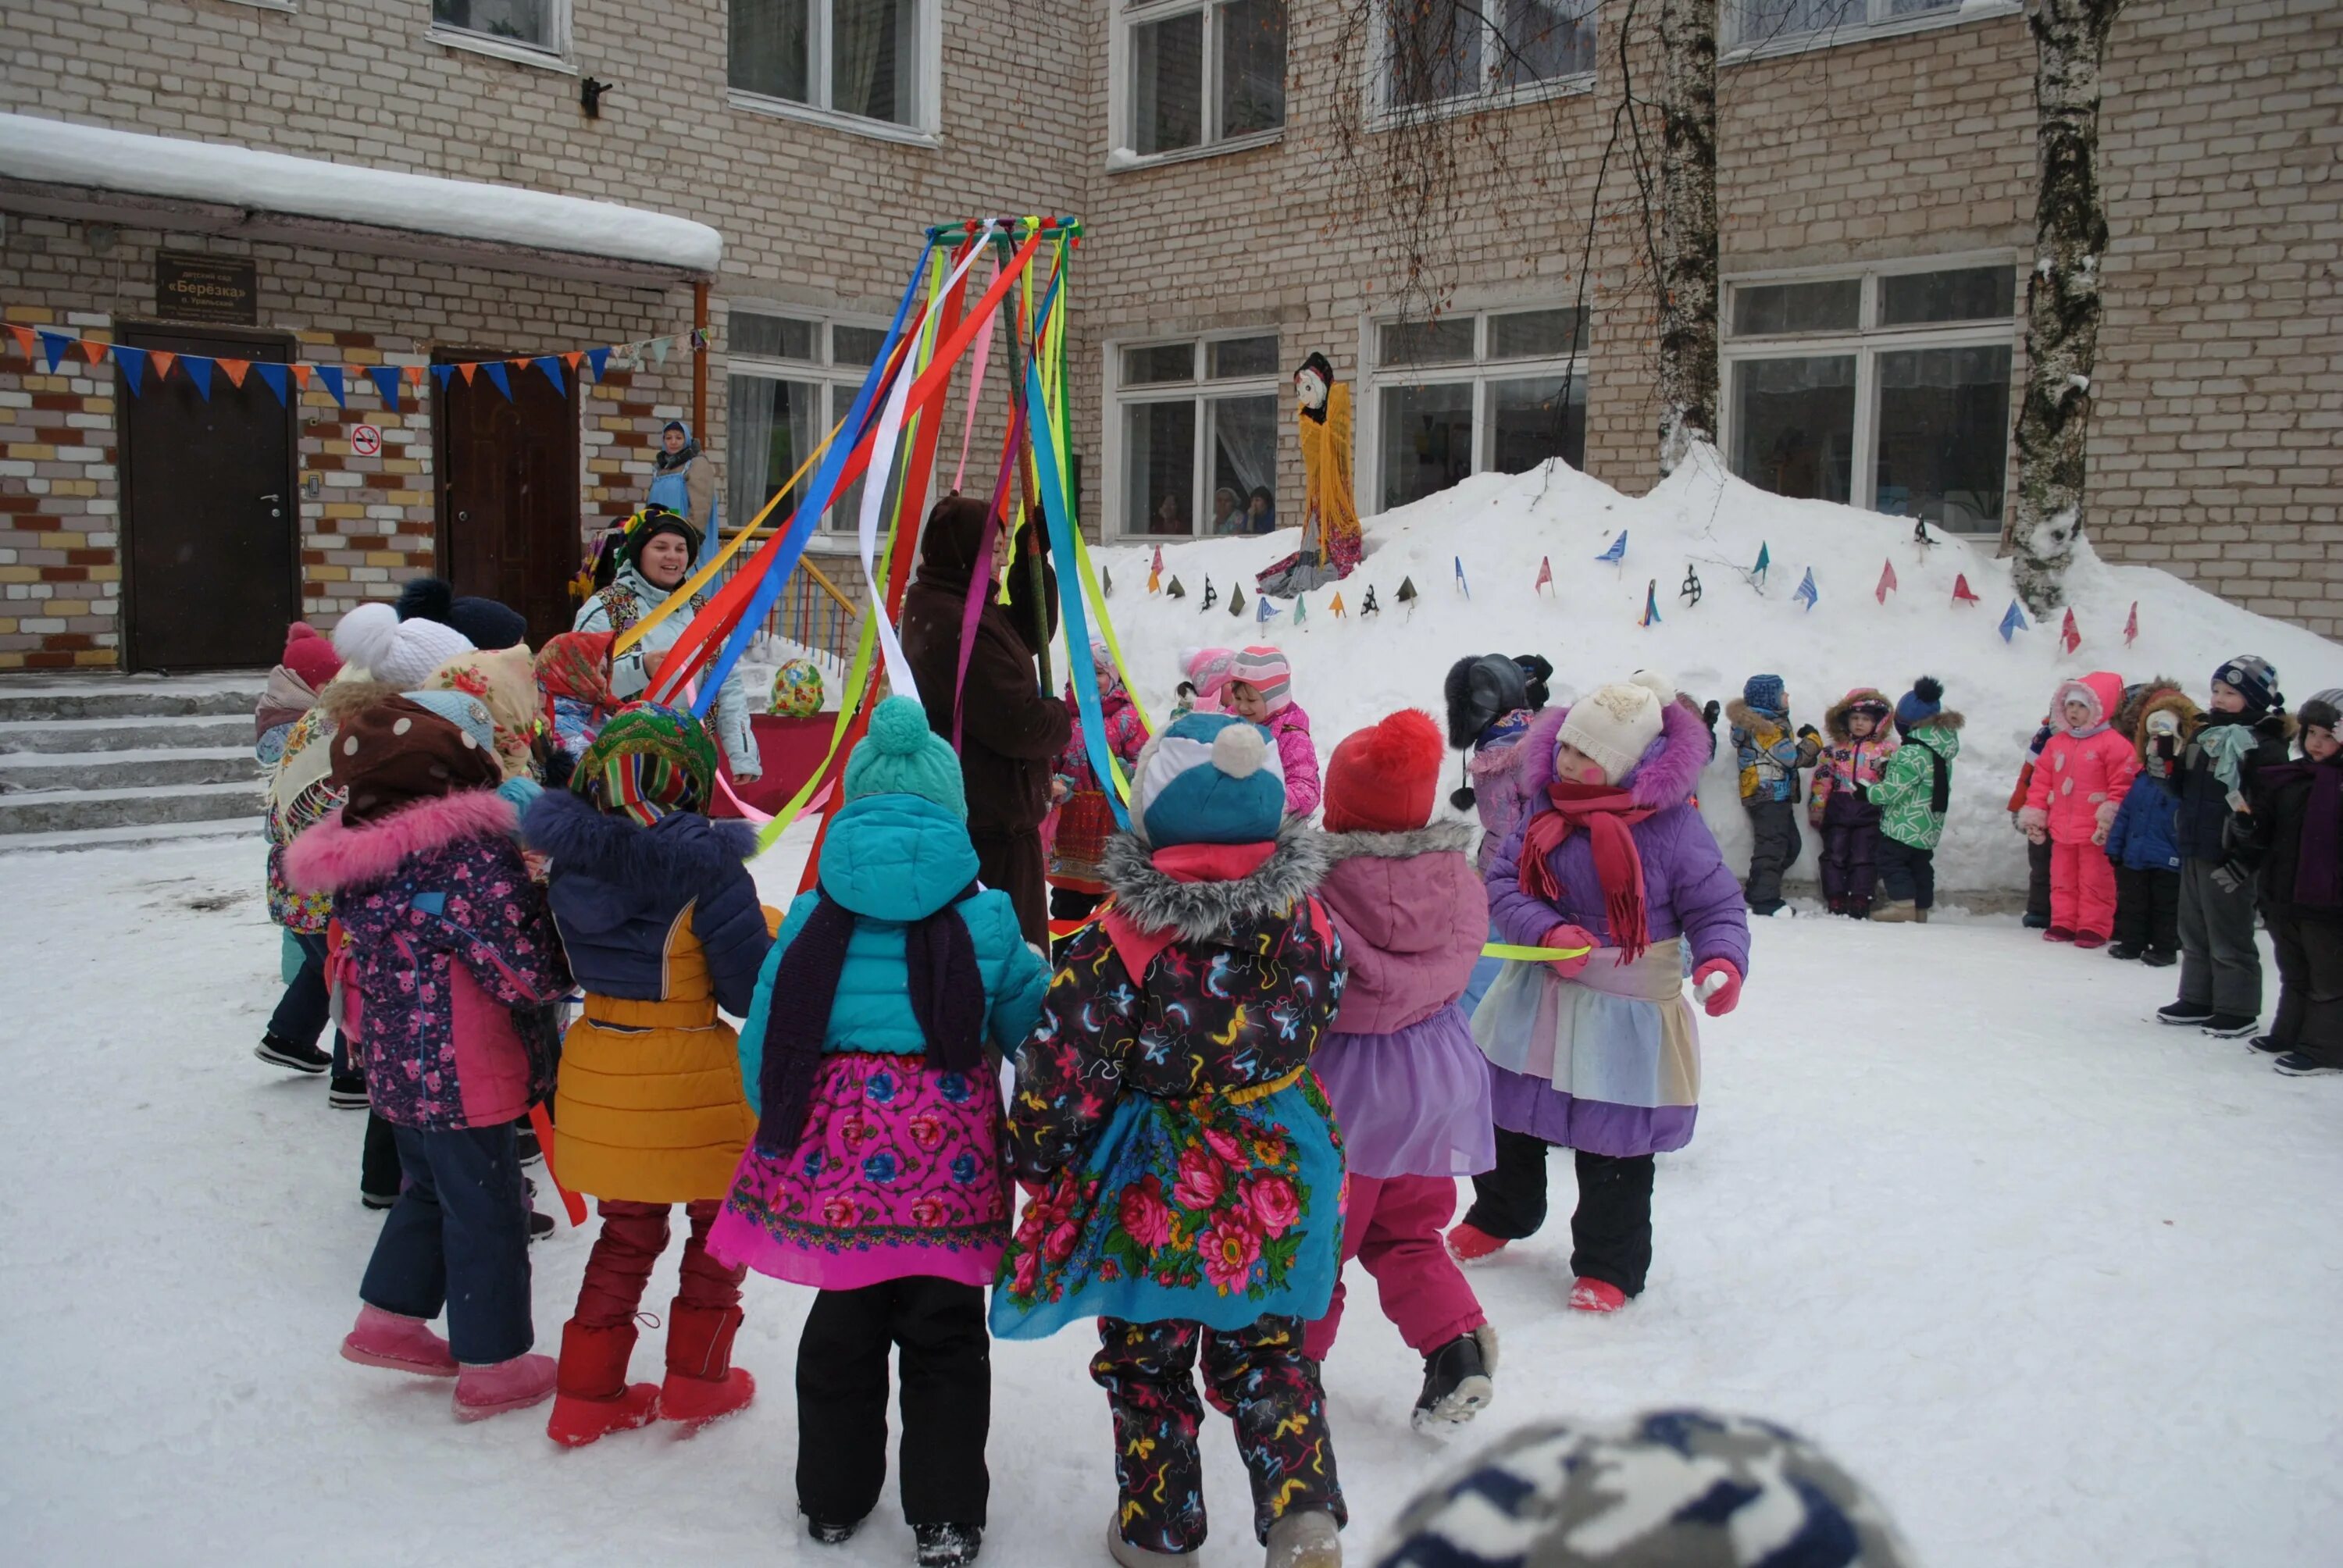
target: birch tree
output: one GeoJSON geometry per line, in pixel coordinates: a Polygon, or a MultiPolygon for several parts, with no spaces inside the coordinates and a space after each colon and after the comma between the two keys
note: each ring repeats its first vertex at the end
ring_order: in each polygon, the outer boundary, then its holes
{"type": "Polygon", "coordinates": [[[1719,261],[1716,146],[1717,0],[1661,0],[1658,23],[1662,78],[1661,111],[1658,378],[1661,405],[1660,464],[1663,474],[1672,472],[1695,443],[1715,443],[1719,387],[1719,261]]]}

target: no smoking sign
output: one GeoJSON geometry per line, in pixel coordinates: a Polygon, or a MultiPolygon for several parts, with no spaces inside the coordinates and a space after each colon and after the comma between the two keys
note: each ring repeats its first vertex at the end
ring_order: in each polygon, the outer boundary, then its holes
{"type": "Polygon", "coordinates": [[[377,427],[368,424],[360,424],[353,427],[350,437],[353,453],[357,456],[370,457],[380,454],[383,442],[382,432],[377,427]]]}

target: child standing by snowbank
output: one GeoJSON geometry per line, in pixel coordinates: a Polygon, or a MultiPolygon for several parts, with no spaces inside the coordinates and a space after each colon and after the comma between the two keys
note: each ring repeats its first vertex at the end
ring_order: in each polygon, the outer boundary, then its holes
{"type": "Polygon", "coordinates": [[[2130,738],[2145,777],[2136,777],[2109,829],[2105,847],[2117,885],[2111,957],[2139,961],[2151,968],[2169,967],[2177,961],[2181,861],[2177,842],[2177,803],[2171,792],[2156,783],[2153,767],[2170,764],[2200,714],[2193,702],[2175,688],[2150,689],[2131,716],[2130,738]]]}
{"type": "Polygon", "coordinates": [[[1769,917],[1783,909],[1782,875],[1796,861],[1802,844],[1794,809],[1801,795],[1800,772],[1815,766],[1821,750],[1821,736],[1811,726],[1791,727],[1785,683],[1779,675],[1759,674],[1746,679],[1743,696],[1725,708],[1737,757],[1741,799],[1751,822],[1753,843],[1745,890],[1750,913],[1769,917]]]}
{"type": "Polygon", "coordinates": [[[889,1351],[900,1349],[903,1510],[927,1568],[973,1562],[987,1517],[990,1365],[983,1297],[1009,1235],[1010,1202],[1000,1161],[1001,1114],[987,1040],[1004,1050],[1026,1036],[1049,980],[1045,964],[1023,941],[1013,904],[1001,890],[980,890],[960,764],[914,698],[881,702],[843,775],[843,803],[821,844],[819,887],[797,898],[760,976],[740,1040],[741,1073],[762,1115],[709,1242],[716,1257],[820,1290],[800,1338],[797,1366],[799,1506],[818,1543],[844,1543],[876,1504],[885,1478],[889,1351]]]}
{"type": "Polygon", "coordinates": [[[2052,712],[2056,729],[2036,765],[2021,824],[2030,838],[2052,844],[2052,921],[2044,940],[2093,949],[2107,945],[2115,916],[2115,875],[2102,848],[2140,765],[2137,755],[2109,721],[2123,694],[2120,678],[2103,670],[2063,683],[2055,694],[2052,712]]]}
{"type": "Polygon", "coordinates": [[[1889,757],[1878,783],[1870,789],[1870,802],[1881,811],[1879,868],[1887,903],[1872,918],[1887,922],[1926,921],[1934,901],[1934,854],[1943,834],[1949,808],[1952,765],[1959,751],[1963,715],[1942,708],[1942,683],[1924,675],[1896,704],[1894,720],[1902,743],[1889,757]]]}
{"type": "MultiPolygon", "coordinates": [[[[1348,1179],[1342,1259],[1359,1258],[1377,1283],[1384,1312],[1424,1362],[1424,1380],[1411,1419],[1419,1429],[1467,1422],[1490,1401],[1497,1346],[1493,1329],[1441,1239],[1455,1208],[1455,1180],[1494,1166],[1487,1067],[1456,1000],[1473,971],[1488,921],[1486,890],[1463,853],[1473,829],[1463,822],[1431,823],[1442,752],[1440,730],[1425,714],[1403,710],[1349,737],[1335,749],[1325,773],[1325,824],[1331,866],[1318,894],[1342,938],[1349,971],[1341,1010],[1312,1062],[1343,1131],[1348,1179]]],[[[1345,1290],[1338,1278],[1328,1313],[1309,1324],[1304,1349],[1313,1362],[1326,1360],[1341,1322],[1345,1290]]]]}
{"type": "Polygon", "coordinates": [[[1473,1016],[1473,1036],[1491,1061],[1497,1168],[1474,1179],[1476,1202],[1448,1240],[1461,1260],[1474,1261],[1536,1231],[1545,1218],[1545,1149],[1557,1145],[1576,1151],[1580,1203],[1573,1218],[1574,1309],[1613,1312],[1644,1289],[1650,1261],[1653,1155],[1684,1147],[1693,1135],[1698,1093],[1698,1033],[1684,989],[1685,945],[1709,1015],[1721,1016],[1738,1003],[1750,943],[1742,892],[1689,798],[1708,751],[1700,719],[1675,704],[1665,678],[1642,672],[1538,721],[1525,740],[1527,776],[1540,804],[1506,844],[1488,879],[1492,910],[1507,942],[1592,951],[1572,960],[1512,962],[1473,1016]]]}
{"type": "Polygon", "coordinates": [[[1141,753],[1130,801],[1133,830],[1111,841],[1107,869],[1114,902],[1070,944],[1038,1026],[1018,1052],[1010,1143],[1018,1178],[1042,1190],[1024,1211],[992,1301],[992,1326],[1004,1338],[1041,1338],[1077,1318],[1097,1317],[1101,1347],[1091,1366],[1113,1414],[1121,1503],[1106,1543],[1124,1568],[1177,1561],[1201,1549],[1206,1535],[1193,1373],[1200,1356],[1211,1403],[1232,1418],[1271,1568],[1334,1568],[1342,1557],[1336,1530],[1345,1516],[1316,1368],[1303,1352],[1303,1323],[1326,1312],[1339,1263],[1343,1172],[1339,1136],[1309,1061],[1342,997],[1342,945],[1313,892],[1326,870],[1322,835],[1288,820],[1276,751],[1262,730],[1235,717],[1197,714],[1174,723],[1141,753]]]}
{"type": "Polygon", "coordinates": [[[341,1353],[362,1364],[456,1379],[456,1415],[469,1421],[539,1403],[555,1392],[553,1359],[532,1353],[528,1215],[513,1125],[542,1089],[549,1064],[533,1054],[516,1010],[542,1010],[568,990],[571,980],[544,901],[521,860],[514,807],[495,792],[502,773],[492,749],[414,701],[389,696],[341,722],[332,741],[332,779],[347,803],[289,846],[285,870],[292,886],[328,892],[347,939],[373,1109],[391,1123],[407,1185],[389,1212],[359,1291],[364,1304],[341,1353]],[[447,1340],[427,1326],[446,1307],[447,1340]]]}
{"type": "Polygon", "coordinates": [[[1821,884],[1830,913],[1867,920],[1875,885],[1882,812],[1868,793],[1879,781],[1896,740],[1885,729],[1892,709],[1877,689],[1856,688],[1825,713],[1829,743],[1819,755],[1809,803],[1810,823],[1823,833],[1821,884]]]}
{"type": "Polygon", "coordinates": [[[1223,709],[1267,729],[1278,751],[1284,779],[1286,815],[1305,819],[1316,810],[1322,799],[1319,769],[1308,715],[1292,699],[1290,663],[1280,649],[1257,645],[1243,649],[1233,657],[1222,695],[1223,709]]]}
{"type": "Polygon", "coordinates": [[[2260,907],[2272,943],[2281,986],[2271,1031],[2254,1040],[2256,1048],[2277,1053],[2276,1070],[2291,1077],[2343,1073],[2343,690],[2328,689],[2304,703],[2298,716],[2303,755],[2301,762],[2265,766],[2258,775],[2249,829],[2238,847],[2238,860],[2249,877],[2257,874],[2260,907]]]}

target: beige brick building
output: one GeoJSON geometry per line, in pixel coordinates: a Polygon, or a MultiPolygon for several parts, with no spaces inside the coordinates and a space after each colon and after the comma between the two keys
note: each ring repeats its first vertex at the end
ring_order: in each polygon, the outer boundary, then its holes
{"type": "MultiPolygon", "coordinates": [[[[1315,349],[1358,387],[1357,477],[1363,511],[1557,453],[1630,491],[1655,477],[1650,329],[1626,156],[1605,146],[1621,100],[1620,5],[1504,0],[1443,39],[1434,81],[1394,83],[1341,5],[1232,0],[5,0],[0,113],[545,193],[639,209],[639,225],[586,208],[568,232],[450,234],[435,219],[194,197],[164,169],[96,182],[59,177],[20,120],[0,121],[0,317],[59,336],[267,362],[415,367],[394,413],[364,377],[337,402],[314,376],[282,404],[253,377],[198,396],[182,372],[132,397],[116,365],[0,341],[0,667],[247,661],[297,612],[321,619],[436,568],[472,592],[566,574],[579,539],[643,499],[662,423],[692,411],[694,283],[709,287],[705,429],[736,523],[843,409],[931,222],[982,212],[1068,212],[1087,221],[1074,297],[1075,437],[1085,523],[1111,538],[1226,528],[1257,490],[1280,513],[1299,503],[1290,371],[1315,349]],[[1381,128],[1396,110],[1435,99],[1452,164],[1426,255],[1443,309],[1432,319],[1395,286],[1408,225],[1374,184],[1407,133],[1381,128]],[[662,338],[673,350],[612,357],[601,375],[538,376],[536,357],[662,338]],[[243,314],[189,321],[180,279],[218,266],[243,314]],[[447,366],[517,359],[509,400],[447,366]],[[721,236],[712,265],[650,215],[692,220],[721,236]],[[209,652],[206,620],[242,627],[209,652]]],[[[1727,0],[1719,130],[1728,458],[1758,483],[1984,531],[2000,518],[2032,226],[2032,44],[2015,0],[1727,0]]],[[[2103,554],[2165,565],[2245,604],[2334,635],[2342,553],[2342,9],[2331,0],[2132,0],[2108,54],[2103,173],[2113,234],[2092,445],[2094,536],[2103,554]]],[[[1628,40],[1639,94],[1656,91],[1646,47],[1628,40]]]]}

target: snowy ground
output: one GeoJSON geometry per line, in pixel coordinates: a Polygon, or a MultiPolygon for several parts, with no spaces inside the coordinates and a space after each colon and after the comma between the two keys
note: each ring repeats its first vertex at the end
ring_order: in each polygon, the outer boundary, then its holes
{"type": "MultiPolygon", "coordinates": [[[[2343,1362],[2329,1348],[2343,1260],[2343,1080],[2281,1080],[2243,1047],[2147,1023],[2170,978],[2038,942],[2005,918],[1898,928],[1776,920],[1759,930],[1747,1009],[1712,1029],[1701,1136],[1661,1166],[1653,1288],[1629,1312],[1604,1322],[1565,1313],[1567,1231],[1561,1224],[1475,1275],[1508,1352],[1488,1432],[1538,1414],[1607,1415],[1664,1402],[1697,1402],[1773,1416],[1815,1433],[1881,1492],[1931,1564],[2276,1564],[2333,1561],[2343,1519],[2332,1463],[2343,1448],[2343,1362]]],[[[791,1363],[806,1292],[752,1279],[738,1360],[764,1380],[756,1407],[686,1443],[652,1432],[559,1454],[530,1415],[458,1427],[444,1385],[358,1369],[334,1357],[378,1221],[356,1201],[360,1119],[249,1055],[276,994],[277,940],[260,905],[258,840],[0,859],[0,945],[11,957],[10,1093],[0,1099],[0,1250],[13,1313],[0,1362],[0,1557],[21,1563],[630,1562],[908,1563],[910,1540],[888,1503],[861,1539],[840,1552],[807,1546],[793,1523],[791,1363]]],[[[1113,1496],[1105,1412],[1073,1333],[997,1350],[992,1527],[987,1562],[1091,1564],[1113,1496]]],[[[1443,1454],[1405,1425],[1418,1372],[1365,1291],[1327,1373],[1358,1563],[1443,1454]]],[[[1213,1565],[1256,1563],[1234,1452],[1222,1428],[1208,1437],[1213,1565]]],[[[554,1344],[588,1242],[566,1231],[535,1251],[539,1343],[554,1344]]],[[[786,850],[759,868],[772,897],[792,881],[786,850]]]]}

